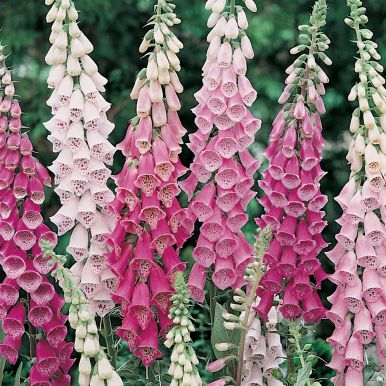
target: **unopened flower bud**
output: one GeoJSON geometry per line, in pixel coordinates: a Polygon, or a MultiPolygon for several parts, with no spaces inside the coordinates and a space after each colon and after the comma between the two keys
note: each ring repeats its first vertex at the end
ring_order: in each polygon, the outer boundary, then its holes
{"type": "Polygon", "coordinates": [[[234,344],[228,343],[216,343],[215,346],[218,351],[223,352],[228,351],[234,348],[235,346],[234,344]]]}
{"type": "Polygon", "coordinates": [[[90,386],[105,386],[105,384],[104,380],[99,377],[98,374],[95,374],[91,377],[90,386]]]}
{"type": "Polygon", "coordinates": [[[98,366],[98,374],[101,379],[107,379],[111,378],[113,374],[113,370],[111,365],[106,357],[103,357],[103,358],[99,360],[97,364],[98,366]]]}
{"type": "Polygon", "coordinates": [[[215,0],[217,1],[213,4],[212,9],[213,12],[219,13],[223,12],[224,9],[226,4],[226,0],[215,0]]]}
{"type": "Polygon", "coordinates": [[[84,353],[89,356],[92,357],[94,357],[97,353],[100,350],[97,350],[97,347],[96,347],[94,338],[87,336],[84,342],[84,353]]]}
{"type": "Polygon", "coordinates": [[[79,386],[89,386],[90,384],[90,374],[86,374],[80,373],[79,376],[78,380],[79,386]]]}
{"type": "Polygon", "coordinates": [[[91,363],[90,358],[86,355],[82,354],[82,355],[79,362],[79,370],[80,374],[89,375],[91,374],[91,363]]]}
{"type": "Polygon", "coordinates": [[[85,322],[89,320],[90,319],[90,315],[88,311],[85,309],[84,309],[80,312],[79,313],[79,319],[85,322]]]}
{"type": "Polygon", "coordinates": [[[86,338],[87,332],[87,327],[85,325],[81,324],[79,324],[76,329],[76,337],[79,338],[83,339],[86,338]]]}
{"type": "Polygon", "coordinates": [[[257,7],[254,1],[252,0],[244,0],[245,5],[251,12],[255,12],[257,11],[257,7]]]}
{"type": "Polygon", "coordinates": [[[150,41],[148,41],[148,40],[144,38],[141,43],[139,48],[139,52],[141,53],[145,53],[148,49],[150,45],[150,41]]]}
{"type": "Polygon", "coordinates": [[[114,371],[113,370],[112,375],[108,380],[107,378],[107,386],[123,386],[123,382],[121,378],[117,373],[118,372],[114,371]]]}
{"type": "Polygon", "coordinates": [[[79,338],[75,338],[74,347],[75,351],[80,353],[84,352],[84,340],[79,338]]]}
{"type": "Polygon", "coordinates": [[[209,28],[213,28],[216,24],[220,18],[220,14],[218,13],[213,12],[208,19],[207,26],[209,28]]]}

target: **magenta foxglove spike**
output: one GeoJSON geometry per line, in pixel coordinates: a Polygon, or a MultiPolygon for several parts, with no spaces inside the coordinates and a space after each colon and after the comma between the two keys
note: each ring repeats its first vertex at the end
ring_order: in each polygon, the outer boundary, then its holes
{"type": "MultiPolygon", "coordinates": [[[[269,162],[267,170],[263,173],[264,179],[258,184],[265,195],[258,201],[264,208],[265,213],[256,221],[259,227],[269,226],[273,232],[273,238],[264,257],[268,270],[261,281],[263,294],[271,300],[273,295],[278,295],[284,303],[278,308],[286,319],[301,317],[308,323],[317,321],[324,317],[325,310],[317,294],[317,289],[324,277],[319,273],[320,265],[318,255],[325,246],[321,233],[327,224],[323,219],[325,212],[321,211],[328,198],[320,192],[320,180],[324,174],[320,167],[321,153],[323,147],[322,126],[320,116],[323,112],[320,107],[324,89],[323,84],[328,82],[328,78],[315,62],[315,54],[321,45],[325,52],[330,42],[321,30],[326,23],[326,6],[317,2],[310,20],[311,25],[300,26],[303,36],[310,36],[310,40],[292,49],[291,54],[300,54],[306,59],[301,61],[297,59],[286,71],[288,75],[285,88],[278,101],[282,107],[273,123],[269,144],[265,152],[269,162]]],[[[330,64],[330,60],[323,51],[320,57],[325,64],[330,64]]],[[[260,309],[261,314],[269,311],[269,306],[260,309]]]]}
{"type": "MultiPolygon", "coordinates": [[[[63,305],[63,298],[56,294],[55,289],[47,278],[54,266],[43,266],[40,257],[40,241],[47,240],[56,245],[56,236],[43,223],[41,205],[44,201],[44,186],[50,186],[51,181],[46,170],[33,155],[33,148],[27,132],[22,133],[21,108],[15,96],[15,90],[11,72],[6,66],[3,46],[0,46],[0,100],[0,121],[2,141],[0,151],[6,152],[1,171],[3,175],[0,193],[0,232],[1,236],[0,251],[1,256],[0,263],[6,275],[5,279],[0,285],[0,297],[2,326],[6,336],[0,347],[0,354],[13,365],[17,362],[22,338],[25,332],[25,322],[30,322],[32,326],[42,329],[42,337],[37,346],[43,347],[49,352],[53,361],[47,364],[39,347],[36,362],[31,371],[31,384],[37,384],[37,380],[49,385],[59,371],[65,379],[71,366],[62,366],[59,362],[59,344],[64,342],[67,335],[66,318],[60,311],[63,305]],[[29,299],[20,299],[20,289],[29,294],[29,299]]],[[[69,343],[70,351],[73,345],[69,343]]]]}
{"type": "MultiPolygon", "coordinates": [[[[117,283],[111,298],[120,305],[124,323],[116,329],[118,336],[127,341],[130,349],[148,368],[161,354],[158,348],[159,335],[164,336],[171,323],[168,319],[170,304],[170,298],[176,273],[185,269],[185,264],[180,261],[178,254],[182,246],[192,232],[193,225],[187,211],[180,206],[177,197],[181,191],[176,181],[187,171],[178,158],[181,151],[182,138],[186,132],[179,119],[178,112],[181,107],[178,96],[183,90],[178,78],[180,66],[177,54],[182,47],[181,43],[169,27],[181,21],[168,12],[162,2],[156,6],[156,11],[169,21],[168,26],[162,22],[160,16],[155,16],[153,29],[146,34],[140,47],[141,54],[149,51],[147,67],[139,72],[130,97],[136,101],[136,115],[131,121],[124,139],[117,147],[126,156],[126,161],[121,172],[114,177],[116,185],[116,198],[106,206],[106,211],[118,221],[107,239],[109,254],[104,255],[107,265],[117,277],[117,283]]],[[[91,263],[85,266],[87,276],[82,280],[90,291],[96,290],[98,283],[97,266],[91,263]]],[[[73,245],[80,242],[74,240],[73,245]]]]}

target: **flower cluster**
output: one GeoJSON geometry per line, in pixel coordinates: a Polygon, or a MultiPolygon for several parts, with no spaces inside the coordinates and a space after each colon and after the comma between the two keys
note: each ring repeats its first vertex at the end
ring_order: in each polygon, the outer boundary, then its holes
{"type": "Polygon", "coordinates": [[[340,232],[336,236],[337,246],[327,254],[337,269],[330,279],[338,287],[329,300],[332,304],[331,310],[327,312],[327,317],[335,324],[335,331],[328,340],[334,348],[334,354],[329,366],[336,370],[335,385],[364,384],[363,375],[365,365],[366,348],[373,342],[377,343],[378,370],[384,367],[386,360],[385,346],[386,318],[386,298],[385,294],[386,272],[386,205],[385,171],[386,165],[386,92],[382,75],[383,67],[376,62],[381,58],[376,49],[377,45],[372,40],[372,34],[365,26],[368,20],[360,0],[348,0],[348,5],[351,9],[351,17],[345,20],[348,25],[354,29],[357,37],[358,58],[355,65],[355,70],[359,76],[359,82],[353,87],[349,96],[350,101],[358,100],[359,107],[353,113],[350,130],[354,137],[351,142],[347,158],[351,169],[350,179],[336,199],[344,212],[338,222],[341,226],[340,232]]]}
{"type": "Polygon", "coordinates": [[[323,219],[325,213],[321,210],[328,200],[320,191],[320,180],[325,174],[320,168],[321,150],[324,144],[320,114],[326,113],[322,97],[325,93],[324,84],[328,82],[328,78],[316,61],[319,57],[326,65],[332,64],[324,52],[331,42],[321,30],[326,23],[327,6],[325,0],[320,0],[315,3],[309,25],[300,25],[302,43],[291,50],[292,54],[302,53],[287,70],[286,86],[278,102],[284,106],[276,117],[270,136],[270,143],[265,152],[269,162],[268,170],[263,173],[264,178],[258,182],[265,194],[259,201],[264,206],[265,212],[256,222],[260,227],[271,226],[274,236],[265,256],[265,263],[269,268],[261,283],[264,288],[260,295],[264,300],[263,315],[267,315],[275,294],[280,294],[285,302],[279,309],[285,318],[295,318],[302,314],[306,322],[312,322],[324,316],[324,308],[316,292],[325,276],[317,256],[326,245],[321,234],[327,223],[323,219]]]}
{"type": "Polygon", "coordinates": [[[98,67],[89,55],[93,50],[93,46],[77,25],[78,14],[71,0],[46,0],[46,4],[52,5],[47,15],[47,22],[52,23],[50,41],[52,45],[46,56],[46,63],[52,66],[47,81],[48,85],[53,91],[47,103],[51,107],[53,118],[44,124],[49,133],[48,138],[53,146],[53,151],[59,154],[50,169],[55,175],[56,192],[60,198],[62,206],[51,220],[57,225],[59,236],[72,230],[70,241],[67,250],[78,262],[86,261],[81,276],[81,286],[88,298],[93,300],[99,315],[104,315],[114,306],[109,293],[116,289],[117,280],[106,264],[104,257],[106,250],[106,236],[110,234],[115,224],[114,219],[103,212],[103,208],[115,198],[106,185],[111,173],[105,164],[112,165],[115,149],[106,139],[115,126],[105,117],[110,105],[101,94],[107,81],[98,71],[98,67]]]}
{"type": "MultiPolygon", "coordinates": [[[[241,230],[249,219],[245,211],[249,202],[256,194],[250,189],[254,184],[253,176],[261,164],[252,157],[248,148],[254,141],[255,134],[261,125],[261,121],[253,117],[246,106],[251,106],[255,100],[257,95],[246,75],[247,69],[246,59],[252,59],[254,55],[249,39],[245,31],[249,25],[242,6],[235,6],[235,1],[208,0],[205,7],[212,12],[208,21],[208,27],[212,28],[208,35],[209,47],[207,51],[207,59],[203,67],[203,86],[195,95],[198,105],[193,109],[197,131],[189,136],[189,148],[194,154],[194,160],[190,167],[191,173],[188,178],[180,183],[181,188],[189,195],[191,216],[201,222],[200,233],[193,254],[196,264],[189,279],[190,289],[195,300],[202,302],[205,298],[203,289],[207,269],[214,265],[212,277],[213,283],[220,289],[241,287],[244,283],[243,276],[246,265],[251,261],[252,250],[241,230]],[[194,191],[196,195],[192,201],[194,191]]],[[[249,0],[244,3],[252,11],[257,11],[254,2],[249,0]]]]}
{"type": "MultiPolygon", "coordinates": [[[[42,240],[56,244],[58,237],[43,224],[41,213],[41,206],[45,198],[43,185],[50,186],[51,180],[46,170],[32,154],[33,148],[27,133],[22,133],[21,109],[18,101],[15,97],[15,89],[11,74],[5,63],[4,47],[0,44],[0,143],[1,161],[0,172],[1,176],[0,187],[1,204],[0,209],[0,262],[6,277],[0,285],[0,317],[5,338],[0,347],[0,353],[10,364],[15,364],[18,358],[26,322],[42,333],[36,347],[36,359],[33,363],[30,375],[30,386],[46,383],[55,378],[62,385],[70,385],[70,378],[68,372],[73,363],[71,356],[73,344],[64,342],[67,335],[66,316],[60,312],[65,300],[56,293],[54,286],[46,278],[52,268],[44,257],[39,245],[42,240]],[[24,291],[29,294],[27,298],[21,298],[24,291]]],[[[30,351],[33,356],[35,343],[33,334],[30,338],[31,347],[30,351]]]]}
{"type": "Polygon", "coordinates": [[[196,366],[198,364],[198,360],[192,346],[191,335],[195,330],[189,314],[190,293],[185,282],[183,274],[179,272],[176,275],[174,286],[175,294],[171,296],[172,306],[169,315],[174,324],[173,328],[167,333],[165,344],[169,348],[173,347],[171,358],[171,364],[169,370],[169,374],[172,378],[171,386],[201,386],[202,382],[196,366]]]}
{"type": "Polygon", "coordinates": [[[89,301],[77,284],[74,273],[64,266],[67,260],[66,256],[59,256],[55,254],[53,247],[49,242],[41,241],[41,247],[44,258],[49,261],[55,266],[55,270],[51,274],[58,282],[64,293],[65,301],[70,304],[69,315],[69,321],[70,325],[75,331],[75,343],[74,347],[77,352],[81,354],[79,365],[79,386],[100,385],[106,381],[108,386],[124,386],[120,377],[110,364],[104,351],[99,342],[99,334],[95,319],[95,312],[91,306],[89,301]]]}
{"type": "Polygon", "coordinates": [[[183,91],[177,73],[181,68],[177,54],[183,45],[170,29],[173,25],[181,23],[174,12],[175,5],[170,1],[159,1],[155,8],[155,14],[148,23],[154,27],[146,33],[139,50],[142,54],[149,50],[147,67],[140,71],[130,97],[137,101],[137,115],[132,119],[123,142],[117,146],[127,158],[121,173],[115,177],[117,197],[109,206],[109,210],[120,220],[108,240],[111,253],[107,256],[108,264],[119,279],[119,285],[112,298],[122,306],[123,323],[117,330],[118,336],[127,341],[130,349],[148,366],[157,358],[161,356],[158,346],[159,333],[164,337],[173,322],[168,317],[173,282],[176,272],[185,270],[185,264],[179,261],[178,251],[192,231],[194,224],[181,207],[176,197],[181,192],[176,181],[186,171],[178,157],[181,152],[182,137],[186,132],[177,115],[181,106],[177,94],[183,91]]]}
{"type": "MultiPolygon", "coordinates": [[[[279,386],[284,384],[275,378],[275,370],[279,369],[280,363],[284,361],[284,355],[280,336],[276,329],[276,325],[280,322],[281,315],[278,311],[277,307],[272,307],[269,312],[266,325],[261,326],[261,321],[258,313],[252,312],[249,317],[244,356],[245,364],[244,362],[241,385],[243,386],[262,385],[272,385],[279,386]]],[[[253,307],[258,307],[260,300],[259,297],[253,307]]]]}

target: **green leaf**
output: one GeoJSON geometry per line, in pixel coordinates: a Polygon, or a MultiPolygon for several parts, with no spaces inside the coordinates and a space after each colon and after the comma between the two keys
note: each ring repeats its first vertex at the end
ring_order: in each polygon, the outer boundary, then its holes
{"type": "Polygon", "coordinates": [[[0,385],[2,385],[4,373],[4,370],[6,362],[4,357],[1,357],[0,360],[0,385]]]}
{"type": "Polygon", "coordinates": [[[18,368],[16,373],[15,378],[14,386],[20,386],[21,384],[21,375],[23,366],[23,362],[20,362],[20,364],[18,368]]]}
{"type": "Polygon", "coordinates": [[[217,359],[232,354],[238,356],[238,349],[240,338],[240,329],[231,330],[227,330],[224,326],[223,312],[226,312],[225,308],[218,303],[216,303],[214,321],[212,330],[211,341],[213,349],[217,359]],[[236,345],[235,349],[225,352],[221,352],[217,350],[215,346],[218,343],[232,343],[236,345]]]}
{"type": "MultiPolygon", "coordinates": [[[[6,362],[5,358],[4,357],[0,357],[0,385],[2,385],[4,374],[4,370],[6,362]]],[[[2,328],[1,323],[0,325],[0,340],[3,341],[3,339],[5,336],[5,334],[2,328]]]]}
{"type": "Polygon", "coordinates": [[[300,369],[300,370],[298,374],[295,386],[305,386],[311,375],[312,371],[312,363],[308,362],[300,369]]]}

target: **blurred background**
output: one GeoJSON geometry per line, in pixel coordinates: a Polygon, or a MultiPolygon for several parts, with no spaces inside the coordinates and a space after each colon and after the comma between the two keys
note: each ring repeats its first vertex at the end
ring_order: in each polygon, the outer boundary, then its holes
{"type": "MultiPolygon", "coordinates": [[[[80,27],[94,44],[95,50],[92,56],[99,66],[100,72],[109,79],[105,98],[113,104],[108,117],[117,125],[110,138],[112,143],[117,144],[124,136],[129,120],[134,116],[135,104],[128,96],[137,73],[146,62],[141,58],[137,48],[145,32],[143,27],[152,13],[153,0],[77,0],[76,5],[80,13],[80,27]]],[[[46,81],[48,67],[43,61],[49,46],[48,38],[51,27],[45,23],[45,15],[48,10],[43,0],[1,0],[0,13],[1,39],[12,53],[8,61],[18,81],[17,92],[22,98],[23,122],[29,129],[39,158],[45,166],[51,165],[53,154],[42,123],[50,118],[50,112],[45,103],[49,96],[46,81]]],[[[248,14],[250,22],[249,34],[255,51],[255,59],[250,61],[248,75],[258,92],[258,99],[252,108],[253,114],[263,120],[263,126],[252,149],[255,155],[262,160],[272,122],[280,108],[276,101],[282,90],[286,67],[293,62],[288,50],[297,43],[297,25],[307,21],[313,2],[312,0],[257,0],[258,14],[248,14]]],[[[329,4],[328,23],[325,31],[333,43],[328,53],[334,65],[325,69],[330,78],[330,82],[325,99],[327,114],[323,117],[324,133],[327,143],[324,153],[323,168],[329,173],[322,183],[322,191],[331,197],[326,209],[329,224],[324,233],[326,240],[332,243],[338,225],[333,221],[340,216],[340,209],[333,200],[347,180],[349,174],[345,159],[349,138],[347,129],[354,106],[345,98],[356,79],[353,67],[355,52],[353,31],[342,22],[349,11],[344,0],[330,0],[329,4]]],[[[185,46],[180,55],[182,64],[181,79],[186,88],[182,98],[181,118],[189,132],[195,131],[191,109],[196,105],[193,95],[201,86],[201,67],[204,62],[207,45],[206,41],[208,12],[204,8],[204,0],[176,0],[178,16],[184,21],[175,30],[185,46]]],[[[369,26],[374,32],[374,39],[379,45],[379,52],[386,55],[386,7],[383,1],[367,0],[363,4],[368,8],[369,26]]],[[[317,328],[315,344],[324,360],[329,360],[329,348],[323,341],[329,334],[331,327],[329,322],[324,322],[317,328]]],[[[57,197],[48,191],[44,211],[46,218],[56,212],[58,205],[57,197]]],[[[198,309],[197,314],[202,322],[202,340],[197,342],[197,349],[205,356],[205,315],[198,309]]],[[[261,213],[258,203],[253,201],[248,209],[251,219],[261,213]]],[[[113,173],[120,171],[124,159],[117,153],[113,173]]],[[[252,220],[245,230],[251,240],[256,228],[252,220]]],[[[191,153],[185,148],[182,161],[188,166],[191,159],[191,153]]],[[[321,293],[324,300],[334,290],[326,284],[321,293]]],[[[317,376],[330,377],[325,368],[317,367],[317,376]]],[[[184,250],[184,257],[189,260],[191,245],[184,250]]],[[[320,256],[327,271],[332,271],[325,258],[320,256]]],[[[59,250],[64,251],[66,240],[64,235],[59,250]]]]}

